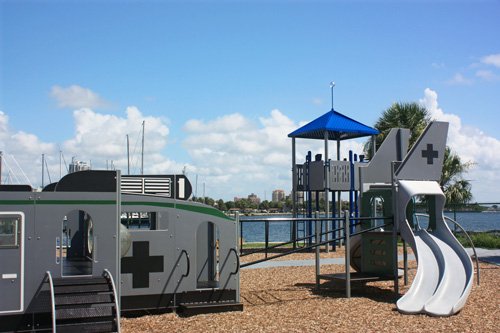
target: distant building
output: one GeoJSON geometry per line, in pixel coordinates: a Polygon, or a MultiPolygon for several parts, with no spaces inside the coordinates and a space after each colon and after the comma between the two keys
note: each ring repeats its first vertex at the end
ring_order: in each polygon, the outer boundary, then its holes
{"type": "Polygon", "coordinates": [[[275,202],[280,202],[284,200],[285,200],[285,191],[280,189],[279,189],[272,191],[272,201],[275,202]]]}
{"type": "Polygon", "coordinates": [[[248,200],[252,203],[258,205],[260,204],[261,200],[256,194],[252,193],[253,194],[248,195],[248,200]]]}
{"type": "Polygon", "coordinates": [[[75,160],[75,158],[73,158],[71,163],[69,166],[69,173],[74,173],[74,172],[90,170],[91,168],[86,162],[75,160]]]}

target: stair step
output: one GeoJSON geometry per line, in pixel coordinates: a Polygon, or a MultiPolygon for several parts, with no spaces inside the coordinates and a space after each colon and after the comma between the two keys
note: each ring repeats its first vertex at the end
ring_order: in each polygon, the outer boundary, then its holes
{"type": "Polygon", "coordinates": [[[79,293],[75,294],[60,294],[55,297],[55,302],[56,306],[76,304],[75,305],[89,304],[110,303],[114,302],[113,301],[113,295],[110,293],[103,293],[99,294],[93,293],[79,293]]]}
{"type": "Polygon", "coordinates": [[[214,313],[232,311],[243,311],[243,304],[235,302],[226,302],[222,303],[181,303],[179,307],[178,313],[181,315],[186,316],[209,313],[214,313]]]}
{"type": "Polygon", "coordinates": [[[114,321],[105,321],[101,322],[79,323],[57,325],[57,333],[72,333],[76,332],[87,333],[116,332],[117,330],[114,321]]]}
{"type": "Polygon", "coordinates": [[[84,278],[59,278],[53,279],[54,286],[79,285],[92,284],[108,284],[108,282],[106,278],[102,277],[86,277],[84,278]]]}
{"type": "Polygon", "coordinates": [[[78,285],[65,285],[55,286],[54,291],[54,295],[65,294],[85,293],[106,292],[112,291],[112,290],[109,284],[80,284],[78,285]]]}
{"type": "Polygon", "coordinates": [[[60,307],[56,309],[56,316],[57,320],[80,319],[88,319],[106,317],[114,317],[114,303],[110,303],[106,305],[92,306],[87,306],[79,307],[75,306],[67,307],[60,307]]]}

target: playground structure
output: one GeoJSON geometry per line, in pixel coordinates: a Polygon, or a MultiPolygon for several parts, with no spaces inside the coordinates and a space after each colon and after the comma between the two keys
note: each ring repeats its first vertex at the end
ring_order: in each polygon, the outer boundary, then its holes
{"type": "MultiPolygon", "coordinates": [[[[418,263],[417,274],[408,292],[398,300],[397,307],[400,312],[408,314],[425,313],[435,316],[447,316],[455,314],[462,309],[471,290],[474,270],[471,259],[449,229],[443,214],[445,199],[438,182],[441,175],[448,128],[448,123],[432,121],[408,153],[409,129],[393,129],[368,163],[362,158],[358,163],[351,152],[348,161],[321,161],[319,157],[313,163],[309,154],[304,165],[294,167],[295,193],[306,190],[307,206],[306,213],[308,218],[312,217],[311,192],[324,190],[326,199],[330,190],[349,191],[349,210],[344,213],[344,228],[336,226],[342,223],[341,213],[335,216],[335,196],[333,202],[333,215],[322,218],[327,224],[326,230],[316,221],[316,232],[312,233],[313,219],[307,220],[306,237],[309,241],[316,239],[316,264],[316,281],[319,288],[320,280],[345,280],[348,298],[350,294],[350,282],[355,281],[394,280],[396,293],[398,290],[398,268],[397,241],[399,236],[411,246],[418,263]],[[327,245],[340,239],[344,240],[346,248],[346,274],[325,275],[320,272],[319,244],[327,245]],[[417,199],[427,203],[429,216],[429,227],[424,231],[414,217],[413,204],[417,199]],[[333,241],[320,241],[322,236],[329,234],[328,221],[332,221],[333,241]],[[343,230],[346,234],[337,238],[335,231],[343,230]],[[350,272],[349,265],[355,269],[355,273],[350,272]],[[386,223],[389,219],[394,222],[386,223]]],[[[326,207],[330,206],[327,198],[326,207]]]]}
{"type": "MultiPolygon", "coordinates": [[[[0,185],[0,331],[73,331],[83,328],[91,332],[120,331],[120,315],[176,311],[187,314],[236,310],[241,310],[239,276],[238,223],[212,207],[189,201],[192,189],[188,180],[184,175],[122,176],[119,171],[88,171],[69,174],[37,193],[25,185],[0,185]]],[[[295,249],[272,258],[309,249],[316,249],[316,283],[324,279],[346,280],[346,293],[349,298],[351,280],[369,281],[393,278],[398,293],[398,269],[397,242],[399,235],[410,245],[418,262],[417,274],[410,289],[396,304],[401,313],[425,313],[437,316],[453,315],[462,309],[471,290],[474,272],[470,258],[448,228],[443,216],[444,196],[438,184],[443,162],[448,123],[432,122],[407,154],[409,129],[393,129],[369,161],[352,153],[346,161],[340,161],[340,140],[376,134],[375,130],[333,111],[292,133],[293,161],[294,224],[292,240],[295,249]],[[321,274],[320,246],[333,247],[340,240],[344,241],[346,249],[346,273],[334,276],[321,274]],[[305,164],[295,164],[295,140],[299,137],[325,139],[325,162],[308,154],[305,164]],[[425,231],[414,218],[413,201],[422,197],[428,205],[429,227],[425,231]],[[319,192],[324,193],[326,213],[322,218],[315,214],[311,203],[314,192],[318,203],[319,192]],[[297,217],[298,192],[305,192],[307,200],[306,217],[297,217]],[[337,140],[337,161],[328,160],[328,140],[337,140]],[[349,192],[350,210],[341,212],[341,191],[349,192]],[[315,125],[328,126],[333,122],[342,124],[342,128],[321,130],[315,125]],[[337,193],[337,199],[333,196],[331,217],[329,199],[331,192],[337,193]],[[304,223],[303,235],[298,235],[297,223],[304,223]],[[298,241],[306,241],[305,247],[297,247],[298,241]],[[357,272],[350,273],[351,265],[357,272]]]]}
{"type": "Polygon", "coordinates": [[[82,171],[66,175],[58,183],[50,184],[41,192],[33,192],[29,186],[0,185],[0,319],[0,331],[35,331],[70,332],[81,330],[88,332],[119,332],[120,316],[167,311],[190,313],[241,310],[242,306],[239,300],[239,260],[236,241],[236,223],[214,208],[185,200],[191,196],[191,185],[184,175],[143,176],[121,176],[119,171],[82,171]]]}

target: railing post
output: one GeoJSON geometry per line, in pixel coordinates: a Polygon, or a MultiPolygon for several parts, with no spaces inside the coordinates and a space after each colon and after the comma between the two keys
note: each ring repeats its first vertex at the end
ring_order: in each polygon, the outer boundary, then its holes
{"type": "Polygon", "coordinates": [[[350,238],[349,211],[347,210],[343,213],[345,214],[344,219],[345,244],[345,256],[346,284],[346,297],[349,298],[351,297],[351,289],[350,268],[350,238]]]}
{"type": "Polygon", "coordinates": [[[269,222],[267,219],[265,222],[265,258],[269,257],[268,256],[269,238],[269,222]]]}
{"type": "Polygon", "coordinates": [[[403,239],[403,252],[404,270],[404,284],[405,286],[408,285],[408,256],[406,243],[403,239]]]}
{"type": "Polygon", "coordinates": [[[315,241],[317,246],[315,248],[315,253],[316,283],[316,289],[320,289],[320,282],[319,278],[320,272],[320,247],[318,244],[322,243],[321,242],[319,237],[320,233],[321,224],[318,219],[319,213],[317,210],[315,213],[315,241]]]}

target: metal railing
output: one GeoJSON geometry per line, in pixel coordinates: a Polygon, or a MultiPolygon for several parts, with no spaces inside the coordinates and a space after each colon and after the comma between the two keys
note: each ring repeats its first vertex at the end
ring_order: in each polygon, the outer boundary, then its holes
{"type": "MultiPolygon", "coordinates": [[[[288,255],[295,253],[302,252],[315,249],[321,246],[329,245],[340,240],[346,241],[345,221],[347,220],[347,225],[351,228],[361,225],[364,221],[377,220],[390,220],[390,222],[385,224],[363,229],[349,234],[351,237],[392,225],[392,217],[352,217],[347,216],[340,218],[325,218],[321,217],[315,218],[296,218],[295,220],[303,220],[319,222],[327,220],[333,220],[341,222],[345,225],[329,231],[318,233],[319,234],[314,233],[308,236],[287,242],[285,242],[270,246],[266,246],[265,248],[256,250],[249,253],[240,254],[241,257],[251,254],[265,252],[265,258],[241,264],[241,268],[242,268],[288,255]],[[298,241],[315,238],[316,237],[315,243],[311,245],[293,249],[285,252],[268,257],[267,254],[268,250],[282,246],[294,243],[294,241],[298,241]],[[338,231],[344,231],[344,235],[332,238],[325,241],[319,241],[323,235],[332,234],[338,231]]],[[[294,218],[285,218],[285,221],[294,220],[294,218]]],[[[262,222],[267,219],[260,219],[258,220],[252,220],[262,222]]],[[[277,221],[282,219],[273,218],[272,221],[277,221]]]]}
{"type": "Polygon", "coordinates": [[[51,300],[52,324],[52,333],[56,333],[56,319],[55,300],[55,294],[53,280],[50,271],[46,271],[46,274],[44,280],[48,280],[49,284],[51,300]]]}
{"type": "MultiPolygon", "coordinates": [[[[273,218],[262,218],[240,219],[237,220],[240,227],[240,256],[246,256],[254,253],[265,252],[266,258],[268,254],[266,251],[287,245],[292,245],[295,250],[299,242],[308,240],[312,241],[316,234],[312,233],[304,237],[298,237],[292,231],[290,234],[290,241],[284,242],[280,242],[277,244],[269,245],[270,223],[283,222],[288,222],[291,229],[296,227],[297,222],[337,222],[342,222],[344,218],[335,218],[329,217],[313,218],[301,217],[303,218],[283,217],[277,217],[273,218]],[[243,253],[243,223],[264,223],[264,248],[247,253],[243,253]]],[[[343,230],[343,227],[320,233],[321,237],[331,234],[331,233],[343,230]]],[[[302,250],[305,247],[301,247],[302,250]]]]}
{"type": "Polygon", "coordinates": [[[115,306],[117,326],[117,333],[121,333],[120,317],[121,317],[120,313],[120,309],[118,300],[118,296],[112,274],[111,273],[108,269],[104,269],[103,274],[110,282],[111,284],[113,293],[115,306]]]}
{"type": "Polygon", "coordinates": [[[181,274],[181,279],[182,279],[188,276],[190,272],[190,258],[188,253],[184,248],[181,252],[181,257],[183,253],[184,254],[185,254],[187,262],[187,267],[186,271],[182,276],[181,274]]]}
{"type": "MultiPolygon", "coordinates": [[[[446,220],[453,223],[454,225],[459,227],[464,234],[468,240],[470,244],[474,254],[476,265],[476,269],[477,283],[479,286],[480,282],[480,275],[479,262],[477,254],[475,247],[471,238],[465,229],[456,221],[447,216],[444,215],[445,220],[446,220]]],[[[414,213],[417,218],[417,224],[419,225],[418,217],[425,217],[429,218],[429,214],[418,213],[414,213]]]]}

